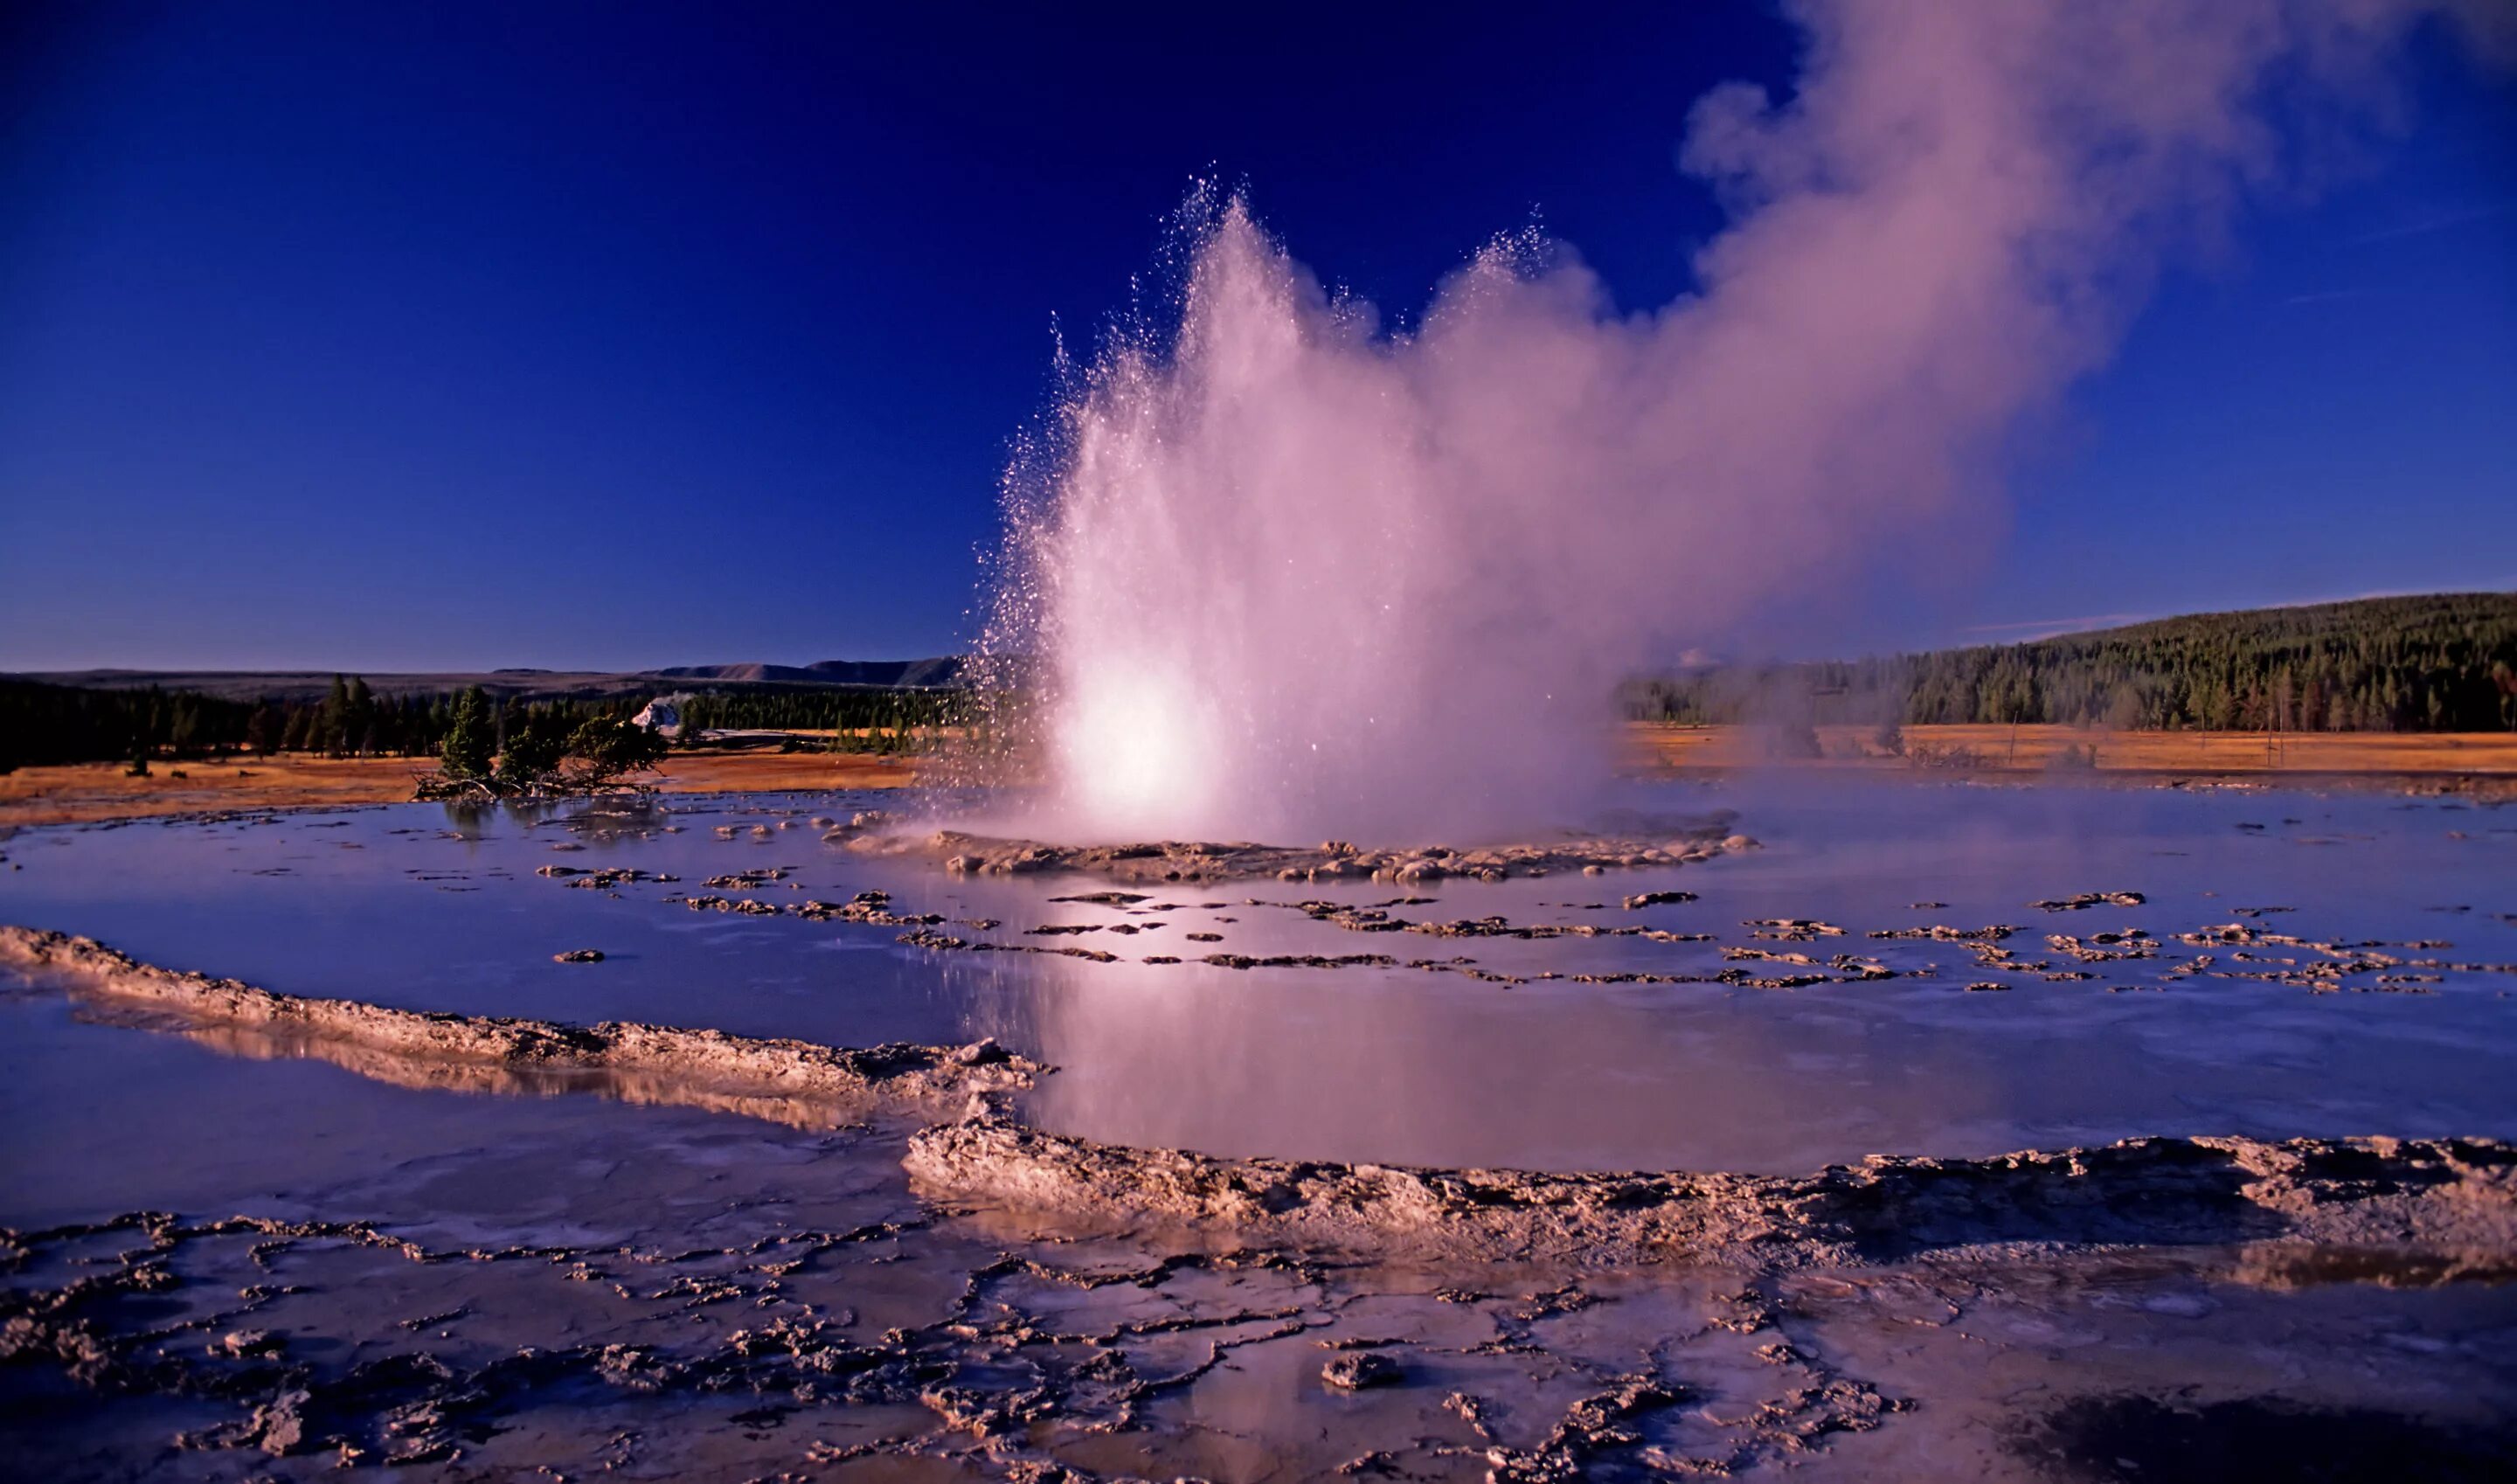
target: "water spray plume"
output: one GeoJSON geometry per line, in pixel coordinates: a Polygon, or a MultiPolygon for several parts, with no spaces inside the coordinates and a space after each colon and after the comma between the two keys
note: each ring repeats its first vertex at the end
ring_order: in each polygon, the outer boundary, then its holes
{"type": "Polygon", "coordinates": [[[1414,330],[1385,334],[1371,306],[1328,292],[1233,199],[1193,192],[1175,240],[1173,294],[1118,328],[1008,476],[1010,530],[986,653],[1024,658],[1046,828],[1071,838],[1453,839],[1560,823],[1605,776],[1613,684],[1650,657],[1719,633],[1776,597],[1843,573],[1993,492],[2004,436],[2110,352],[2162,253],[2211,237],[2248,191],[2297,176],[2273,115],[2357,121],[2388,111],[2388,62],[2417,6],[2163,0],[2103,5],[1932,3],[1794,6],[1809,45],[1795,96],[1728,83],[1694,106],[1682,162],[1720,191],[1734,223],[1696,258],[1698,290],[1654,313],[1622,317],[1571,249],[1531,236],[1494,242],[1442,283],[1414,330]]]}

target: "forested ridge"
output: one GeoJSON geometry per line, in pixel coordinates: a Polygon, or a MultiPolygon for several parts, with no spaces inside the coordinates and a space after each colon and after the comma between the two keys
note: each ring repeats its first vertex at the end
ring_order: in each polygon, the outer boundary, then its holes
{"type": "MultiPolygon", "coordinates": [[[[180,758],[245,753],[302,752],[337,756],[436,756],[444,746],[463,693],[398,697],[374,693],[363,678],[344,676],[320,700],[284,697],[243,701],[181,690],[72,687],[0,678],[0,768],[167,755],[180,758]]],[[[941,723],[955,700],[950,692],[850,686],[748,691],[688,697],[679,703],[689,729],[852,729],[887,735],[941,723]]],[[[532,726],[564,735],[590,719],[631,717],[652,698],[633,695],[605,699],[489,701],[495,746],[532,726]]]]}
{"type": "Polygon", "coordinates": [[[2041,640],[1834,662],[1719,667],[1630,682],[1623,695],[1628,714],[1639,719],[1706,723],[1775,720],[1865,724],[2051,723],[2118,729],[2355,732],[2495,731],[2517,729],[2517,593],[2435,595],[2190,615],[2041,640]]]}
{"type": "MultiPolygon", "coordinates": [[[[1817,724],[2050,723],[2111,728],[2353,732],[2498,731],[2517,729],[2517,594],[2452,594],[2198,615],[2022,643],[1837,661],[1707,668],[1629,682],[1619,697],[1629,717],[1685,723],[1783,722],[1817,724]]],[[[449,731],[460,694],[383,696],[359,677],[342,676],[320,700],[299,696],[244,700],[169,688],[105,689],[0,679],[0,767],[168,755],[186,757],[238,753],[436,756],[449,731]]],[[[687,729],[825,730],[887,739],[955,722],[964,693],[941,689],[790,685],[712,688],[677,699],[687,729]]],[[[564,733],[592,718],[633,715],[654,693],[489,703],[497,741],[535,722],[564,733]]]]}

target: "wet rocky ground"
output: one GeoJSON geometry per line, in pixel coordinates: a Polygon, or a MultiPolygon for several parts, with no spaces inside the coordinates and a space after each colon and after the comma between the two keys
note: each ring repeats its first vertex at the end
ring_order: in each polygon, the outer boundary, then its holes
{"type": "Polygon", "coordinates": [[[16,1476],[247,1479],[395,1463],[420,1477],[1525,1479],[1775,1473],[1859,1479],[2501,1478],[2517,1468],[2517,1099],[2504,1086],[2517,938],[2509,816],[2446,800],[1939,789],[1799,800],[1690,790],[1645,808],[1634,868],[1554,840],[1500,872],[1373,879],[1429,853],[1307,846],[1265,869],[1150,879],[1111,869],[948,870],[916,848],[855,849],[857,800],[681,800],[642,815],[474,818],[410,808],[22,832],[0,843],[4,978],[0,1420],[16,1476]]]}

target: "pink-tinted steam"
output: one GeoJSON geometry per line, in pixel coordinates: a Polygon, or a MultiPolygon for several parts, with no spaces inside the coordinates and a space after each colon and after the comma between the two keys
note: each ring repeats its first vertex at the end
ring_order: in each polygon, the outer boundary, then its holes
{"type": "Polygon", "coordinates": [[[1847,1],[1794,6],[1809,45],[1796,95],[1779,104],[1744,83],[1715,88],[1693,109],[1682,159],[1722,191],[1735,223],[1697,257],[1698,291],[1649,315],[1616,316],[1590,271],[1557,244],[1497,242],[1442,284],[1414,333],[1384,335],[1368,306],[1331,296],[1234,202],[1193,201],[1185,283],[1173,333],[1120,335],[1060,412],[1049,467],[1018,506],[989,649],[1035,657],[1045,828],[1076,837],[1429,840],[1520,830],[1566,818],[1605,774],[1607,696],[1619,675],[1784,593],[1896,552],[1895,537],[1991,488],[2004,433],[2107,356],[2163,251],[2211,239],[2247,191],[2296,180],[2295,159],[2270,117],[2381,121],[2393,106],[2386,61],[2419,8],[2387,0],[1847,1]]]}

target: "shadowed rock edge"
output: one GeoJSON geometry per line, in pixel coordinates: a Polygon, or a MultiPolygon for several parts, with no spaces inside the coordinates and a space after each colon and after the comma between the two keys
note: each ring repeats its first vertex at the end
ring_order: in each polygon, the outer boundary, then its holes
{"type": "MultiPolygon", "coordinates": [[[[367,1067],[330,1054],[346,1047],[420,1069],[435,1067],[638,1079],[641,1101],[718,1102],[705,1093],[737,1090],[842,1104],[875,1101],[953,1102],[1031,1086],[1043,1068],[985,1040],[955,1048],[894,1043],[860,1049],[836,1048],[797,1039],[744,1038],[717,1031],[612,1021],[583,1027],[534,1020],[410,1011],[355,1001],[284,996],[236,981],[145,964],[93,939],[19,926],[0,926],[0,965],[55,979],[82,992],[164,1013],[191,1029],[245,1029],[293,1042],[373,1076],[367,1067]],[[686,1084],[694,1096],[676,1096],[659,1083],[686,1084]]],[[[407,1082],[422,1080],[405,1074],[384,1079],[407,1082]]]]}
{"type": "Polygon", "coordinates": [[[924,1193],[1044,1214],[1228,1229],[1242,1237],[1317,1247],[1388,1250],[1470,1260],[1526,1260],[1602,1266],[1679,1259],[1772,1268],[1856,1265],[1963,1250],[2274,1243],[2424,1251],[2475,1274],[2517,1268],[2517,1149],[2499,1140],[2135,1138],[2105,1146],[1962,1160],[1880,1156],[1800,1177],[1684,1172],[1565,1174],[1210,1158],[1186,1152],[1121,1149],[1029,1128],[990,1113],[914,1135],[904,1163],[924,1193]]]}

